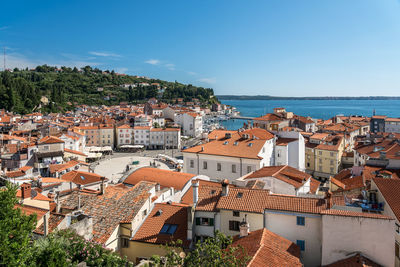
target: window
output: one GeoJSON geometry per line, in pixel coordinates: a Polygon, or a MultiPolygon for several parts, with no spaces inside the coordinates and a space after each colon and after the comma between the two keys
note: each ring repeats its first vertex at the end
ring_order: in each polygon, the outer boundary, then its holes
{"type": "Polygon", "coordinates": [[[252,170],[251,166],[247,166],[247,173],[250,173],[252,170]]]}
{"type": "Polygon", "coordinates": [[[49,150],[49,146],[44,146],[43,149],[45,150],[49,150]]]}
{"type": "Polygon", "coordinates": [[[212,218],[196,218],[196,225],[207,226],[214,226],[214,219],[212,218]]]}
{"type": "Polygon", "coordinates": [[[308,161],[307,166],[308,167],[310,167],[310,163],[308,161]]]}
{"type": "Polygon", "coordinates": [[[319,155],[322,155],[322,151],[319,151],[319,155]]]}
{"type": "Polygon", "coordinates": [[[330,156],[333,157],[334,155],[334,153],[332,152],[330,152],[330,156]]]}
{"type": "Polygon", "coordinates": [[[398,243],[396,241],[395,244],[395,255],[399,260],[400,258],[400,247],[398,243]]]}
{"type": "Polygon", "coordinates": [[[322,172],[322,166],[319,166],[319,171],[322,172]]]}
{"type": "Polygon", "coordinates": [[[334,168],[332,166],[330,169],[330,173],[333,174],[334,172],[334,168]]]}
{"type": "Polygon", "coordinates": [[[146,216],[147,214],[147,209],[146,209],[142,212],[142,216],[146,216]]]}
{"type": "Polygon", "coordinates": [[[305,217],[301,216],[297,216],[297,225],[304,226],[305,226],[305,217]]]}
{"type": "Polygon", "coordinates": [[[278,159],[281,155],[281,152],[279,150],[277,153],[277,154],[278,159]]]}
{"type": "Polygon", "coordinates": [[[221,171],[221,163],[217,163],[217,171],[221,171]]]}
{"type": "Polygon", "coordinates": [[[129,246],[129,239],[125,238],[122,238],[121,241],[121,246],[124,248],[128,248],[129,246]]]}
{"type": "Polygon", "coordinates": [[[205,161],[203,161],[203,169],[207,169],[207,162],[205,161]]]}
{"type": "Polygon", "coordinates": [[[301,251],[304,251],[305,249],[305,241],[303,240],[297,240],[296,243],[300,248],[301,251]]]}
{"type": "Polygon", "coordinates": [[[240,217],[240,212],[238,211],[233,211],[233,216],[236,217],[240,217]]]}
{"type": "Polygon", "coordinates": [[[160,234],[166,234],[173,235],[177,229],[178,225],[174,224],[166,224],[168,223],[164,224],[161,230],[160,229],[160,234]]]}
{"type": "Polygon", "coordinates": [[[239,226],[240,222],[238,221],[229,221],[229,230],[234,231],[239,231],[239,226]]]}
{"type": "Polygon", "coordinates": [[[236,165],[234,164],[232,164],[232,173],[236,173],[236,165]]]}
{"type": "Polygon", "coordinates": [[[332,160],[330,160],[330,165],[334,165],[334,161],[332,160]]]}
{"type": "Polygon", "coordinates": [[[395,228],[397,233],[400,234],[400,225],[396,223],[395,224],[395,228]]]}
{"type": "Polygon", "coordinates": [[[320,157],[319,162],[321,165],[322,163],[322,159],[320,157]]]}

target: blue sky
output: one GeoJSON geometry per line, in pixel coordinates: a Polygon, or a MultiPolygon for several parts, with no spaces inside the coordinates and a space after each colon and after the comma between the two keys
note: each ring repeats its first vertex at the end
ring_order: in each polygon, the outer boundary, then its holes
{"type": "Polygon", "coordinates": [[[14,1],[3,1],[0,13],[0,47],[7,47],[7,67],[30,67],[40,64],[75,66],[91,65],[103,69],[111,69],[129,74],[146,76],[214,88],[216,94],[257,94],[283,96],[347,96],[370,95],[400,95],[400,0],[322,0],[308,1],[270,0],[250,1],[220,0],[100,1],[14,1]]]}

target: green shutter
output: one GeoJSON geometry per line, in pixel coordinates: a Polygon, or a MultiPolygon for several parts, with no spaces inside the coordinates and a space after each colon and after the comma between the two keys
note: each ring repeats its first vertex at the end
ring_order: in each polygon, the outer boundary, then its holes
{"type": "Polygon", "coordinates": [[[197,217],[196,220],[196,225],[200,225],[200,218],[197,217]]]}
{"type": "Polygon", "coordinates": [[[214,219],[212,218],[209,219],[209,224],[210,226],[214,226],[214,219]]]}

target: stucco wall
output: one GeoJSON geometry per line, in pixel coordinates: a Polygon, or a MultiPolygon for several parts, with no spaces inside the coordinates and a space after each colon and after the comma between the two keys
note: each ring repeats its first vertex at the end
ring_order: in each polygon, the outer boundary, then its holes
{"type": "Polygon", "coordinates": [[[239,231],[233,231],[229,230],[229,222],[230,220],[234,221],[238,221],[241,222],[245,216],[246,214],[247,216],[247,222],[249,223],[250,227],[250,231],[253,231],[258,230],[263,228],[263,214],[252,213],[246,212],[240,212],[240,216],[238,217],[233,216],[233,211],[231,210],[221,210],[220,212],[221,220],[220,224],[221,228],[221,232],[225,234],[225,235],[234,236],[239,234],[239,231]]]}
{"type": "Polygon", "coordinates": [[[395,242],[393,233],[394,231],[394,220],[373,219],[369,218],[322,215],[322,265],[329,264],[342,259],[347,258],[349,253],[358,251],[375,262],[384,266],[394,266],[394,247],[395,242]]]}
{"type": "Polygon", "coordinates": [[[305,240],[305,251],[301,251],[301,260],[305,266],[320,266],[321,262],[321,225],[322,221],[320,215],[312,214],[270,211],[266,211],[265,218],[266,228],[271,231],[279,235],[288,239],[296,244],[297,240],[305,240]],[[305,217],[305,225],[301,226],[297,225],[297,216],[301,216],[305,217]]]}

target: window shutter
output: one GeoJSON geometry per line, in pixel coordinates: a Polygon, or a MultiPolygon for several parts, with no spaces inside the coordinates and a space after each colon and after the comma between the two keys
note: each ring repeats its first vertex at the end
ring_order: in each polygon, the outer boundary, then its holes
{"type": "Polygon", "coordinates": [[[214,226],[214,219],[212,218],[209,219],[209,224],[210,226],[214,226]]]}
{"type": "Polygon", "coordinates": [[[200,218],[197,217],[196,220],[196,225],[200,225],[200,218]]]}
{"type": "Polygon", "coordinates": [[[234,229],[233,222],[233,221],[229,221],[229,230],[234,230],[233,227],[234,229]]]}

